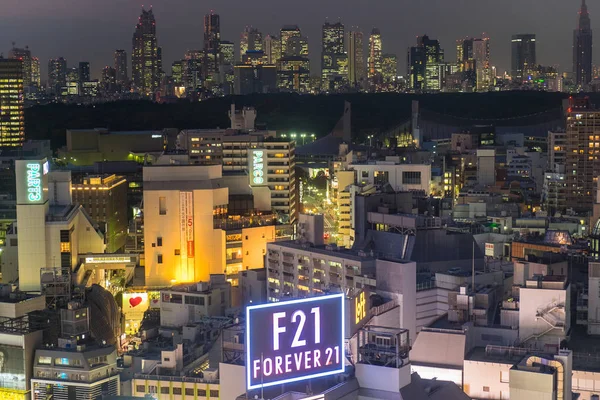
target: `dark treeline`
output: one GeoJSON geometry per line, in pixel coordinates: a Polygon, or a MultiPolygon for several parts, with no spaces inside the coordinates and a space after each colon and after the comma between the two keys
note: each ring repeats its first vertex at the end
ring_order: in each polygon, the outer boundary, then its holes
{"type": "MultiPolygon", "coordinates": [[[[191,103],[187,101],[169,104],[159,104],[146,101],[125,101],[82,106],[78,105],[56,104],[32,107],[25,110],[26,134],[27,139],[50,139],[54,148],[65,145],[65,130],[101,127],[113,130],[145,130],[169,128],[187,129],[194,128],[224,128],[229,126],[228,111],[233,101],[237,107],[252,106],[258,110],[257,123],[264,124],[267,128],[280,131],[313,133],[319,136],[327,134],[342,115],[345,100],[352,102],[352,119],[354,135],[360,140],[368,133],[376,133],[393,127],[410,119],[412,100],[419,99],[421,108],[439,113],[465,118],[490,119],[524,116],[560,107],[567,95],[562,93],[528,92],[499,92],[475,94],[442,94],[418,95],[390,93],[321,95],[273,94],[226,97],[191,103]]],[[[600,100],[600,96],[593,96],[591,101],[600,100]]]]}

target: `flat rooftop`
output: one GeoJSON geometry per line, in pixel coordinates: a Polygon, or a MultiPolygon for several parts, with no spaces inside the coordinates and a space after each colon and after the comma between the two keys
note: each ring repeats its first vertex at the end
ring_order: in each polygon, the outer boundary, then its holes
{"type": "Polygon", "coordinates": [[[336,247],[331,250],[327,249],[328,245],[324,245],[314,246],[314,245],[298,243],[294,241],[282,241],[280,242],[269,243],[272,245],[287,247],[292,249],[321,254],[332,257],[336,257],[349,259],[355,261],[363,262],[368,261],[375,261],[375,258],[368,253],[364,256],[359,255],[360,252],[342,247],[336,247]]]}

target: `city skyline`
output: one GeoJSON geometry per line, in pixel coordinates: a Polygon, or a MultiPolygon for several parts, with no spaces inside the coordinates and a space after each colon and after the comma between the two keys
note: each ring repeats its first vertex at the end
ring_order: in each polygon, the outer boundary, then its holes
{"type": "MultiPolygon", "coordinates": [[[[375,26],[382,32],[383,52],[397,55],[401,66],[407,48],[413,44],[415,36],[425,34],[440,41],[448,59],[455,59],[454,41],[467,36],[479,36],[484,32],[490,37],[492,45],[491,60],[500,73],[510,69],[510,37],[519,33],[533,33],[537,36],[538,63],[545,65],[558,65],[561,71],[570,71],[572,67],[572,33],[576,25],[580,2],[565,3],[558,0],[548,0],[540,10],[538,1],[530,0],[519,1],[519,16],[512,13],[518,2],[511,0],[501,9],[492,8],[494,3],[486,0],[476,4],[431,0],[427,6],[403,6],[390,2],[383,3],[375,10],[358,1],[342,2],[337,0],[323,4],[310,0],[301,4],[280,4],[271,0],[264,0],[260,10],[253,9],[252,5],[229,0],[213,4],[193,4],[187,0],[159,1],[152,2],[157,22],[157,37],[162,48],[165,68],[175,60],[180,59],[186,50],[203,48],[203,16],[212,10],[221,16],[221,39],[235,42],[238,49],[240,35],[246,26],[253,26],[264,34],[276,34],[284,24],[296,24],[308,38],[310,49],[319,49],[322,24],[327,20],[333,23],[339,20],[347,27],[358,26],[365,35],[375,26]],[[493,9],[494,19],[486,17],[493,9]],[[561,23],[548,23],[559,18],[561,23]],[[454,16],[448,24],[448,16],[454,16]]],[[[56,14],[56,4],[50,7],[42,2],[35,8],[28,1],[27,10],[16,0],[8,0],[7,12],[0,18],[0,34],[8,39],[3,52],[7,54],[12,40],[19,47],[29,46],[33,55],[40,58],[43,69],[42,76],[47,76],[46,61],[51,58],[65,57],[71,67],[81,61],[90,61],[93,77],[98,78],[103,67],[112,64],[114,50],[120,48],[128,49],[134,26],[142,5],[138,3],[118,4],[112,0],[96,4],[91,18],[89,6],[72,0],[63,0],[59,3],[68,13],[56,14]],[[77,36],[72,32],[79,29],[77,36]]],[[[320,52],[310,51],[311,70],[316,71],[320,61],[320,52]]],[[[594,4],[588,5],[594,29],[594,4]]],[[[401,67],[399,74],[406,74],[401,67]]]]}

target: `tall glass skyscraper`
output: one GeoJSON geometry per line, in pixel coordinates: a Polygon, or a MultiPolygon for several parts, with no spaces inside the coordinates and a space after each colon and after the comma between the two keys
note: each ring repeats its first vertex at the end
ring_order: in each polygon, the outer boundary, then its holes
{"type": "Polygon", "coordinates": [[[577,85],[583,86],[589,83],[592,79],[592,34],[591,23],[585,0],[582,0],[582,4],[579,12],[577,29],[574,30],[573,43],[573,70],[577,85]]]}
{"type": "Polygon", "coordinates": [[[512,80],[520,83],[526,80],[536,65],[536,38],[535,34],[518,34],[512,36],[511,43],[512,50],[511,71],[512,80]]]}
{"type": "Polygon", "coordinates": [[[120,85],[126,85],[128,81],[127,56],[125,50],[119,49],[115,50],[114,57],[114,66],[116,77],[116,83],[120,85]]]}
{"type": "Polygon", "coordinates": [[[211,13],[205,15],[204,20],[204,72],[205,78],[213,77],[219,73],[219,65],[221,61],[220,50],[220,19],[219,15],[214,13],[211,10],[211,13]]]}
{"type": "Polygon", "coordinates": [[[383,62],[382,53],[382,42],[380,30],[376,28],[373,28],[369,40],[369,47],[368,66],[367,70],[369,85],[373,86],[380,82],[382,78],[382,66],[383,62]]]}
{"type": "Polygon", "coordinates": [[[32,83],[32,59],[31,52],[28,47],[22,48],[18,48],[14,47],[10,50],[8,58],[13,59],[17,59],[22,61],[23,71],[23,83],[24,87],[30,86],[32,83]]]}
{"type": "Polygon", "coordinates": [[[143,9],[136,27],[133,37],[132,66],[132,78],[134,86],[139,92],[147,95],[151,95],[155,92],[159,85],[160,74],[158,49],[156,33],[156,24],[152,9],[147,11],[143,9]]]}
{"type": "Polygon", "coordinates": [[[350,85],[355,88],[364,86],[365,77],[365,64],[363,44],[363,32],[351,30],[348,35],[348,73],[350,85]]]}
{"type": "Polygon", "coordinates": [[[0,58],[0,147],[9,147],[22,146],[24,139],[23,88],[23,61],[16,59],[6,59],[0,58]]]}
{"type": "Polygon", "coordinates": [[[323,83],[327,85],[330,80],[341,80],[345,81],[347,78],[347,71],[348,59],[345,50],[345,33],[344,26],[341,22],[333,23],[325,22],[322,28],[322,41],[321,64],[321,76],[323,83]]]}

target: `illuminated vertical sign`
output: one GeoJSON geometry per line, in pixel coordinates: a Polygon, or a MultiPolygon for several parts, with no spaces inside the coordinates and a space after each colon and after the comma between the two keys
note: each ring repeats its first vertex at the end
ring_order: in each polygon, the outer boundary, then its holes
{"type": "Polygon", "coordinates": [[[42,194],[42,167],[40,163],[34,162],[36,163],[28,163],[26,166],[27,192],[27,199],[29,202],[36,203],[41,201],[43,197],[42,194]]]}
{"type": "Polygon", "coordinates": [[[193,259],[195,255],[194,236],[193,209],[193,192],[180,192],[180,251],[182,271],[178,278],[182,280],[186,280],[193,279],[193,275],[189,271],[189,261],[193,259]]]}
{"type": "Polygon", "coordinates": [[[365,293],[364,291],[357,295],[354,300],[355,306],[355,324],[359,324],[362,320],[362,319],[366,317],[367,313],[366,312],[366,304],[367,306],[366,300],[365,293]]]}
{"type": "Polygon", "coordinates": [[[345,372],[344,337],[345,333],[345,294],[330,295],[246,307],[246,359],[247,389],[255,389],[345,372]]]}
{"type": "Polygon", "coordinates": [[[266,184],[267,173],[266,168],[266,151],[262,149],[250,149],[248,154],[249,172],[250,186],[260,186],[266,184]]]}
{"type": "Polygon", "coordinates": [[[352,336],[369,321],[371,314],[370,294],[368,290],[362,290],[353,297],[346,300],[347,302],[348,317],[347,321],[346,330],[348,337],[352,336]]]}

